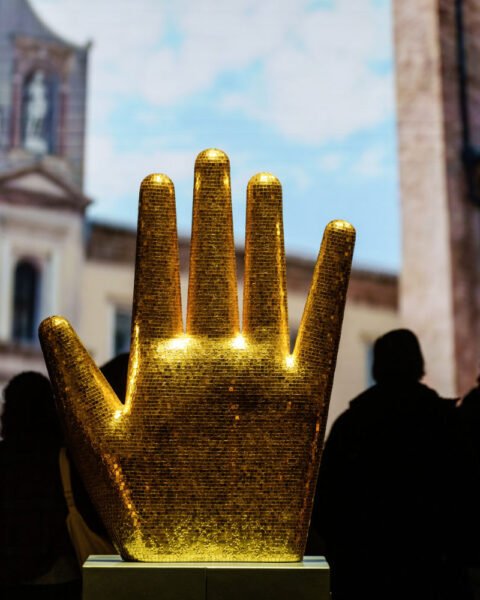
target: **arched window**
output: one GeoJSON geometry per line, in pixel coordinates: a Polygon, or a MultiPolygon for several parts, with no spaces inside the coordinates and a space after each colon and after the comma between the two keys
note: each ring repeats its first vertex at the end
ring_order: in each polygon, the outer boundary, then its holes
{"type": "Polygon", "coordinates": [[[25,260],[20,260],[16,266],[14,276],[14,293],[13,316],[13,340],[20,342],[32,343],[37,340],[36,329],[38,324],[40,292],[40,274],[37,268],[31,261],[25,260]]]}

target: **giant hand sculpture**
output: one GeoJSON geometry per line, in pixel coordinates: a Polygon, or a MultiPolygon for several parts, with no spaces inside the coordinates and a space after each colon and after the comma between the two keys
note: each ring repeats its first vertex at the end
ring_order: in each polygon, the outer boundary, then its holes
{"type": "Polygon", "coordinates": [[[183,334],[174,189],[166,175],[150,175],[141,184],[131,345],[126,404],[122,405],[66,320],[56,316],[45,319],[40,328],[41,343],[73,455],[86,486],[118,551],[125,560],[158,561],[294,561],[303,557],[325,427],[355,236],[354,228],[345,221],[332,221],[326,229],[293,355],[289,353],[289,344],[281,187],[275,176],[265,173],[255,175],[248,184],[244,288],[243,329],[239,330],[228,156],[214,149],[200,153],[195,166],[192,234],[186,334],[183,334]]]}

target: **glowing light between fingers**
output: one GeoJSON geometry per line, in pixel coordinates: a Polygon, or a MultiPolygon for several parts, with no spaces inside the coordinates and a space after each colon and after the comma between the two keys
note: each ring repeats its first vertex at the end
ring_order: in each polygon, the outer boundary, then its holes
{"type": "Polygon", "coordinates": [[[295,359],[293,355],[289,355],[285,358],[287,368],[291,368],[295,366],[295,359]]]}
{"type": "Polygon", "coordinates": [[[246,348],[246,341],[244,337],[240,334],[238,334],[232,341],[232,346],[237,349],[242,349],[246,348]]]}
{"type": "Polygon", "coordinates": [[[117,420],[122,416],[123,412],[122,410],[119,410],[115,411],[114,415],[114,419],[117,420]]]}
{"type": "Polygon", "coordinates": [[[186,337],[179,337],[181,338],[177,338],[170,340],[167,347],[168,349],[177,350],[185,350],[188,345],[190,341],[190,338],[186,337]]]}

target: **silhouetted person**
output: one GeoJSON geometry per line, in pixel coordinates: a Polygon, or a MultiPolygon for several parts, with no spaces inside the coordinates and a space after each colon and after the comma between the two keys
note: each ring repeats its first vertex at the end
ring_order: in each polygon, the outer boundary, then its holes
{"type": "Polygon", "coordinates": [[[469,486],[468,493],[463,495],[463,505],[461,509],[465,519],[465,525],[462,530],[464,534],[458,542],[463,552],[462,556],[464,565],[468,568],[474,600],[480,600],[480,466],[480,376],[477,381],[478,385],[471,390],[458,404],[457,412],[464,440],[468,448],[470,460],[468,464],[471,477],[467,482],[469,486]]]}
{"type": "Polygon", "coordinates": [[[23,598],[80,599],[80,572],[65,522],[67,510],[59,472],[59,455],[62,439],[49,381],[39,373],[27,372],[14,377],[4,390],[4,411],[2,417],[2,434],[4,439],[0,443],[0,597],[4,600],[23,598]]]}
{"type": "Polygon", "coordinates": [[[458,410],[462,424],[468,436],[468,442],[471,452],[480,467],[480,376],[477,381],[478,385],[471,390],[459,403],[458,410]]]}
{"type": "Polygon", "coordinates": [[[123,353],[118,355],[106,363],[101,367],[101,371],[118,397],[121,402],[124,403],[126,395],[129,353],[123,353]]]}
{"type": "MultiPolygon", "coordinates": [[[[350,402],[350,408],[335,421],[326,443],[319,474],[307,554],[325,553],[330,565],[333,599],[426,600],[448,597],[442,583],[445,549],[451,539],[450,510],[450,487],[451,457],[449,451],[448,415],[454,411],[454,404],[441,399],[436,392],[418,382],[424,374],[424,363],[418,340],[410,330],[401,329],[388,333],[376,340],[374,347],[373,376],[377,384],[350,402]]],[[[457,600],[463,596],[451,596],[457,600]]]]}

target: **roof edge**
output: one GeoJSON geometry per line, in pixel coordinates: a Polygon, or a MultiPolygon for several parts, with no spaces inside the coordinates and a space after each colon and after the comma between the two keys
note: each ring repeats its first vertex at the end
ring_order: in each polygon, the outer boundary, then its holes
{"type": "Polygon", "coordinates": [[[30,0],[23,0],[23,1],[27,8],[31,13],[33,17],[44,30],[58,42],[62,44],[71,48],[72,50],[88,52],[92,44],[91,40],[89,40],[84,44],[78,44],[70,41],[65,38],[56,32],[53,28],[49,26],[33,7],[29,1],[30,0]]]}
{"type": "Polygon", "coordinates": [[[69,182],[68,182],[60,175],[47,168],[42,163],[37,163],[32,165],[4,172],[5,173],[0,174],[0,186],[4,183],[29,174],[39,174],[44,176],[52,181],[67,192],[70,195],[77,199],[80,203],[86,207],[93,203],[93,201],[90,197],[86,196],[80,188],[69,182]]]}

